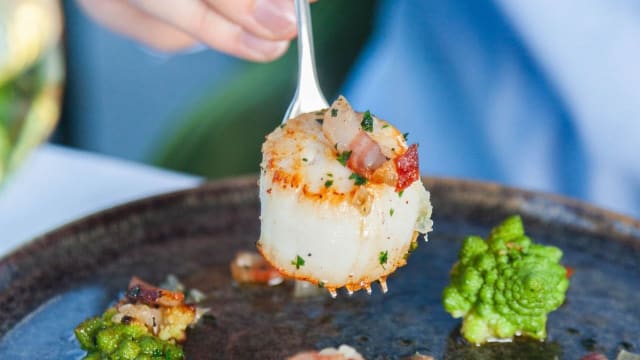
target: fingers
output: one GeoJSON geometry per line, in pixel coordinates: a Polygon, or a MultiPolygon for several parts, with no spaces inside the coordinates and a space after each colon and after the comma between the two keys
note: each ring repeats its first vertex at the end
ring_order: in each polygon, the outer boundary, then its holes
{"type": "Polygon", "coordinates": [[[98,22],[123,35],[130,37],[156,49],[169,52],[182,50],[194,46],[197,42],[197,40],[175,27],[153,17],[131,5],[125,0],[78,0],[79,3],[89,15],[98,22]]]}
{"type": "MultiPolygon", "coordinates": [[[[131,2],[141,10],[150,14],[166,23],[174,25],[192,37],[211,47],[232,55],[255,61],[269,61],[281,56],[289,46],[289,40],[267,40],[236,23],[219,13],[217,9],[200,0],[181,0],[178,7],[175,0],[131,0],[131,2]]],[[[242,2],[247,0],[234,0],[231,2],[242,2]]]]}
{"type": "Polygon", "coordinates": [[[296,33],[296,22],[294,0],[204,0],[209,6],[229,20],[238,24],[247,30],[260,37],[273,40],[288,40],[294,37],[296,33]]]}
{"type": "Polygon", "coordinates": [[[98,21],[117,32],[131,37],[159,50],[168,51],[176,51],[191,47],[199,42],[228,54],[255,61],[269,61],[281,56],[289,46],[289,40],[296,35],[294,0],[181,0],[177,2],[173,0],[78,0],[88,13],[98,21]]]}

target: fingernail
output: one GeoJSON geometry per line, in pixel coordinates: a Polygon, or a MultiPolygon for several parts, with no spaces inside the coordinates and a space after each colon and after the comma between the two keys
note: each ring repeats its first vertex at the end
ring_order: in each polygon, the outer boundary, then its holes
{"type": "Polygon", "coordinates": [[[275,58],[284,53],[288,46],[289,41],[272,41],[259,38],[245,31],[241,36],[241,41],[244,45],[253,55],[259,59],[268,60],[275,58]]]}
{"type": "Polygon", "coordinates": [[[293,2],[289,0],[257,0],[253,15],[255,20],[275,36],[285,36],[292,33],[294,30],[296,25],[295,8],[293,2]]]}

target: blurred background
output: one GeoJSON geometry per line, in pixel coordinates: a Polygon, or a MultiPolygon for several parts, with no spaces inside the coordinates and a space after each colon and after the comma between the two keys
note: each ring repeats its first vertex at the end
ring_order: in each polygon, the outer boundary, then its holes
{"type": "MultiPolygon", "coordinates": [[[[502,0],[459,1],[433,0],[373,1],[323,0],[312,6],[320,78],[326,95],[331,99],[344,92],[357,109],[368,109],[408,132],[410,141],[420,142],[421,169],[426,175],[471,178],[566,195],[638,217],[640,213],[640,162],[637,158],[640,123],[637,96],[640,92],[640,72],[636,65],[640,49],[637,40],[640,9],[634,2],[625,0],[556,3],[548,0],[518,4],[502,0]]],[[[62,116],[52,142],[214,179],[257,172],[263,136],[278,124],[294,92],[296,59],[295,46],[280,60],[267,64],[251,64],[208,50],[176,55],[159,54],[94,24],[73,1],[64,1],[67,75],[62,116]]]]}
{"type": "MultiPolygon", "coordinates": [[[[84,14],[75,1],[65,1],[67,61],[67,77],[62,118],[54,139],[58,143],[214,178],[257,172],[260,155],[260,147],[265,135],[279,124],[295,89],[297,54],[293,45],[282,59],[270,64],[253,64],[210,50],[172,56],[155,52],[99,26],[84,14]]],[[[330,0],[313,6],[318,64],[324,90],[330,99],[336,96],[361,49],[371,33],[376,1],[366,0],[354,4],[330,0]]]]}

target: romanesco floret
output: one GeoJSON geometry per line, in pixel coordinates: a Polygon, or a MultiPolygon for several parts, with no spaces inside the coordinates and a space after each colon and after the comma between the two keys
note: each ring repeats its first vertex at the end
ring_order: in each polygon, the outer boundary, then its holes
{"type": "Polygon", "coordinates": [[[184,360],[184,353],[180,346],[153,336],[147,328],[139,322],[134,321],[128,324],[118,323],[111,321],[117,312],[114,308],[110,308],[101,316],[88,319],[76,327],[75,334],[82,348],[87,351],[87,355],[82,359],[87,360],[184,360]]]}
{"type": "Polygon", "coordinates": [[[480,344],[492,339],[508,339],[516,335],[525,335],[541,340],[546,337],[546,328],[547,314],[560,306],[564,301],[569,282],[565,268],[558,263],[562,256],[562,251],[555,247],[536,244],[525,234],[520,216],[511,216],[492,230],[486,242],[478,236],[470,236],[466,238],[459,254],[459,261],[454,265],[450,275],[451,283],[443,291],[443,303],[446,311],[456,318],[463,317],[462,334],[470,342],[480,344]]]}

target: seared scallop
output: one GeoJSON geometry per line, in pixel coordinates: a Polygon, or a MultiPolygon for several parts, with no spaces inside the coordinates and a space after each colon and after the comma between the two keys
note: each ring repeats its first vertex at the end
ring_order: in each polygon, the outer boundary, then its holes
{"type": "Polygon", "coordinates": [[[329,110],[300,115],[274,130],[267,138],[262,148],[263,156],[259,186],[261,205],[261,234],[257,247],[268,261],[283,274],[301,280],[305,280],[326,288],[335,296],[335,288],[346,287],[349,293],[363,288],[370,292],[372,282],[379,281],[386,292],[386,277],[405,264],[408,254],[415,248],[418,235],[432,230],[430,198],[419,177],[416,145],[408,146],[402,134],[390,124],[367,113],[354,112],[344,97],[340,97],[329,110]]]}

